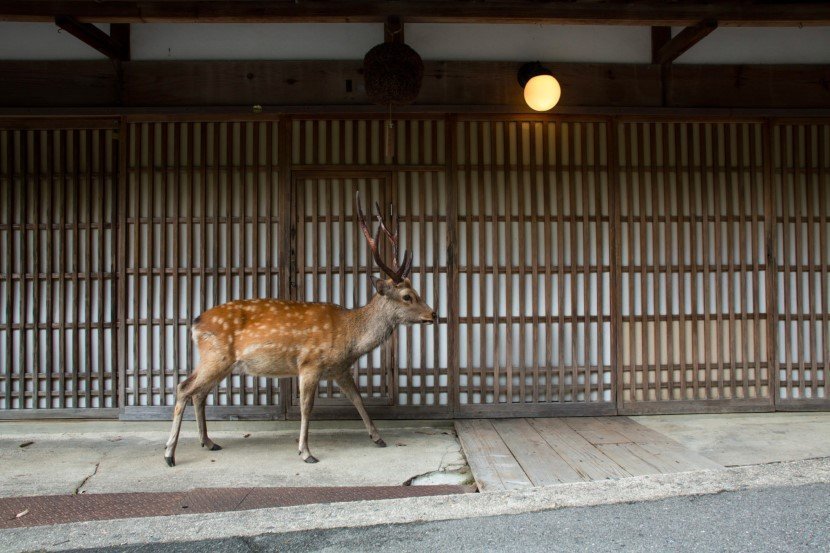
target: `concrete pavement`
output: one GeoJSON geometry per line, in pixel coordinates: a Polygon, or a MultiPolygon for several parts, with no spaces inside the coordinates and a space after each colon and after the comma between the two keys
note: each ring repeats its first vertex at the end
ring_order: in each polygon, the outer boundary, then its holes
{"type": "Polygon", "coordinates": [[[703,414],[693,415],[659,415],[630,417],[635,421],[664,434],[679,442],[688,448],[724,466],[734,466],[767,463],[825,457],[830,457],[830,413],[823,412],[787,413],[770,413],[703,414]]]}
{"type": "MultiPolygon", "coordinates": [[[[64,524],[53,526],[0,530],[0,541],[8,551],[58,550],[223,539],[231,537],[249,537],[300,531],[316,531],[338,528],[360,528],[379,525],[462,519],[486,516],[511,515],[569,508],[655,501],[678,497],[702,496],[729,492],[830,484],[830,458],[704,471],[569,484],[515,491],[331,504],[323,504],[247,511],[64,524]]],[[[588,523],[581,530],[588,533],[599,530],[588,523]]],[[[768,524],[775,525],[775,518],[769,518],[768,524]]]]}
{"type": "Polygon", "coordinates": [[[199,446],[195,422],[185,421],[176,456],[177,466],[171,469],[164,463],[163,453],[170,423],[158,422],[129,423],[112,421],[86,421],[80,422],[0,422],[0,497],[82,493],[167,492],[190,490],[196,488],[302,486],[396,486],[427,473],[431,477],[420,480],[433,484],[464,484],[472,481],[451,424],[439,421],[380,421],[378,425],[389,447],[379,448],[371,442],[360,421],[312,422],[309,444],[321,463],[314,465],[301,462],[297,454],[298,422],[208,422],[212,439],[224,447],[221,451],[207,451],[199,446]]]}

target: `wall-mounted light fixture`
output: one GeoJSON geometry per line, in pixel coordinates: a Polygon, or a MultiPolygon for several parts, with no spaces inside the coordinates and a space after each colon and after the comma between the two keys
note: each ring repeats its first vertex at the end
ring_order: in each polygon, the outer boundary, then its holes
{"type": "Polygon", "coordinates": [[[517,77],[520,85],[524,88],[524,98],[528,106],[535,111],[547,111],[551,109],[559,102],[561,95],[561,88],[559,82],[554,78],[551,70],[543,66],[538,62],[531,62],[523,64],[519,69],[517,77]]]}

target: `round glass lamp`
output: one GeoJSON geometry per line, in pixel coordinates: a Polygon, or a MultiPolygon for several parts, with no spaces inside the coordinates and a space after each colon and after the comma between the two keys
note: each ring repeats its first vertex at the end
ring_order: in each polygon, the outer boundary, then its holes
{"type": "Polygon", "coordinates": [[[559,83],[553,76],[551,71],[537,62],[525,63],[519,70],[518,75],[519,84],[524,88],[524,97],[525,101],[530,108],[536,111],[547,111],[553,108],[559,101],[561,97],[561,88],[559,83]]]}

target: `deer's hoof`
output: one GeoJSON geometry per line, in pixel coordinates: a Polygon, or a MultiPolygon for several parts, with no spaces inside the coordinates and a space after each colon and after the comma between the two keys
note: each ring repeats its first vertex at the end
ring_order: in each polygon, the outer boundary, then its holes
{"type": "Polygon", "coordinates": [[[174,467],[175,465],[175,461],[173,456],[165,456],[165,460],[168,466],[170,467],[174,467]]]}
{"type": "Polygon", "coordinates": [[[373,442],[379,447],[383,447],[382,448],[387,446],[386,442],[381,438],[373,442]]]}
{"type": "Polygon", "coordinates": [[[318,463],[318,459],[313,456],[310,455],[310,456],[304,459],[304,462],[309,464],[318,463]]]}
{"type": "Polygon", "coordinates": [[[214,443],[209,449],[211,451],[218,451],[224,449],[219,445],[214,443]]]}

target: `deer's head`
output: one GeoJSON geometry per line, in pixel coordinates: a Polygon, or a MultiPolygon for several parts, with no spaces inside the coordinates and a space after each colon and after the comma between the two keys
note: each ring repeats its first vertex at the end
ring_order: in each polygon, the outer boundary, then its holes
{"type": "Polygon", "coordinates": [[[375,289],[398,324],[412,324],[423,323],[432,324],[436,322],[437,316],[430,306],[426,304],[412,285],[411,281],[407,277],[412,267],[412,254],[407,249],[404,253],[403,262],[398,264],[398,234],[396,217],[392,216],[393,230],[390,231],[384,221],[379,204],[375,202],[376,217],[379,223],[378,228],[373,238],[367,223],[360,203],[359,192],[355,193],[355,204],[357,208],[358,222],[372,252],[373,258],[378,266],[388,278],[384,279],[371,278],[375,289]],[[393,251],[393,266],[391,269],[383,260],[379,251],[379,245],[381,232],[391,242],[393,251]]]}

